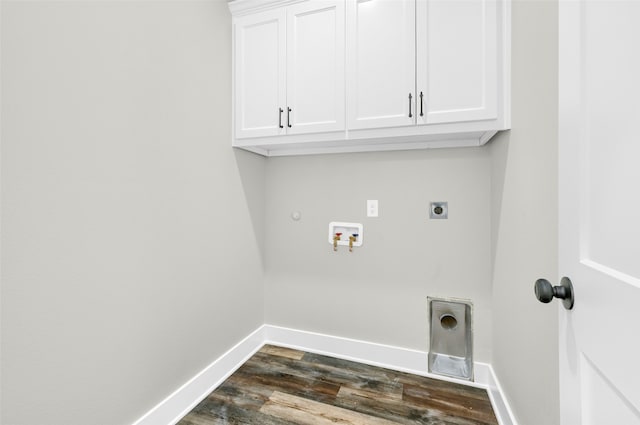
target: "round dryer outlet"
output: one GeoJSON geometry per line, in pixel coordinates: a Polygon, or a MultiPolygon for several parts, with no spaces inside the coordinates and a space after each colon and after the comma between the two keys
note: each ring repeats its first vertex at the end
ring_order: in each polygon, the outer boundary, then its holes
{"type": "Polygon", "coordinates": [[[430,207],[430,219],[448,219],[448,202],[431,202],[430,207]]]}

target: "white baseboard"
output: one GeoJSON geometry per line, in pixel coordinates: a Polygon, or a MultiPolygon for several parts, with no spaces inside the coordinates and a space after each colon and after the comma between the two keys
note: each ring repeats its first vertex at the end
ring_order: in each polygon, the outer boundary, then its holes
{"type": "Polygon", "coordinates": [[[428,377],[487,389],[495,412],[500,425],[518,425],[503,393],[500,385],[490,364],[474,362],[475,383],[427,373],[427,352],[304,331],[269,325],[263,325],[219,358],[161,402],[132,425],[158,425],[163,424],[174,425],[266,343],[330,356],[428,377]]]}
{"type": "Polygon", "coordinates": [[[499,381],[491,365],[489,365],[488,373],[489,371],[487,390],[496,416],[500,425],[518,425],[517,421],[509,404],[508,403],[499,381]]]}
{"type": "Polygon", "coordinates": [[[132,425],[174,425],[210,393],[221,384],[234,372],[264,345],[264,326],[261,326],[217,359],[162,401],[132,425]]]}
{"type": "Polygon", "coordinates": [[[427,358],[424,352],[368,342],[292,329],[268,325],[264,325],[266,343],[321,354],[372,365],[413,373],[423,374],[427,369],[427,358]]]}

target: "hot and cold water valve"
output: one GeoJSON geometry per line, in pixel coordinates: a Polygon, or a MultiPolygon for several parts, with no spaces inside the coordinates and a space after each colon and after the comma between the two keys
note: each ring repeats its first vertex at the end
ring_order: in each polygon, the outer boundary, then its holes
{"type": "Polygon", "coordinates": [[[363,235],[363,225],[360,223],[336,222],[331,222],[329,225],[328,242],[333,245],[333,250],[337,251],[339,246],[349,246],[349,251],[352,252],[354,247],[359,247],[362,245],[363,235]]]}

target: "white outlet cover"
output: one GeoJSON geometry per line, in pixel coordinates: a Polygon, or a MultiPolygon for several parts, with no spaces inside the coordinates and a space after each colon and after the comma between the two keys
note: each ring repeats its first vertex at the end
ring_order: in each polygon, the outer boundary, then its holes
{"type": "Polygon", "coordinates": [[[378,200],[367,200],[367,217],[378,217],[379,214],[378,209],[378,200]]]}

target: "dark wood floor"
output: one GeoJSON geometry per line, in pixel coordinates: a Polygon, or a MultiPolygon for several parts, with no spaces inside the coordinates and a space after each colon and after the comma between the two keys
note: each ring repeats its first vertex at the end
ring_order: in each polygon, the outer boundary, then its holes
{"type": "Polygon", "coordinates": [[[266,345],[178,423],[181,425],[242,424],[269,425],[289,425],[298,424],[321,425],[366,425],[423,424],[443,425],[498,424],[485,390],[314,354],[266,345]]]}

